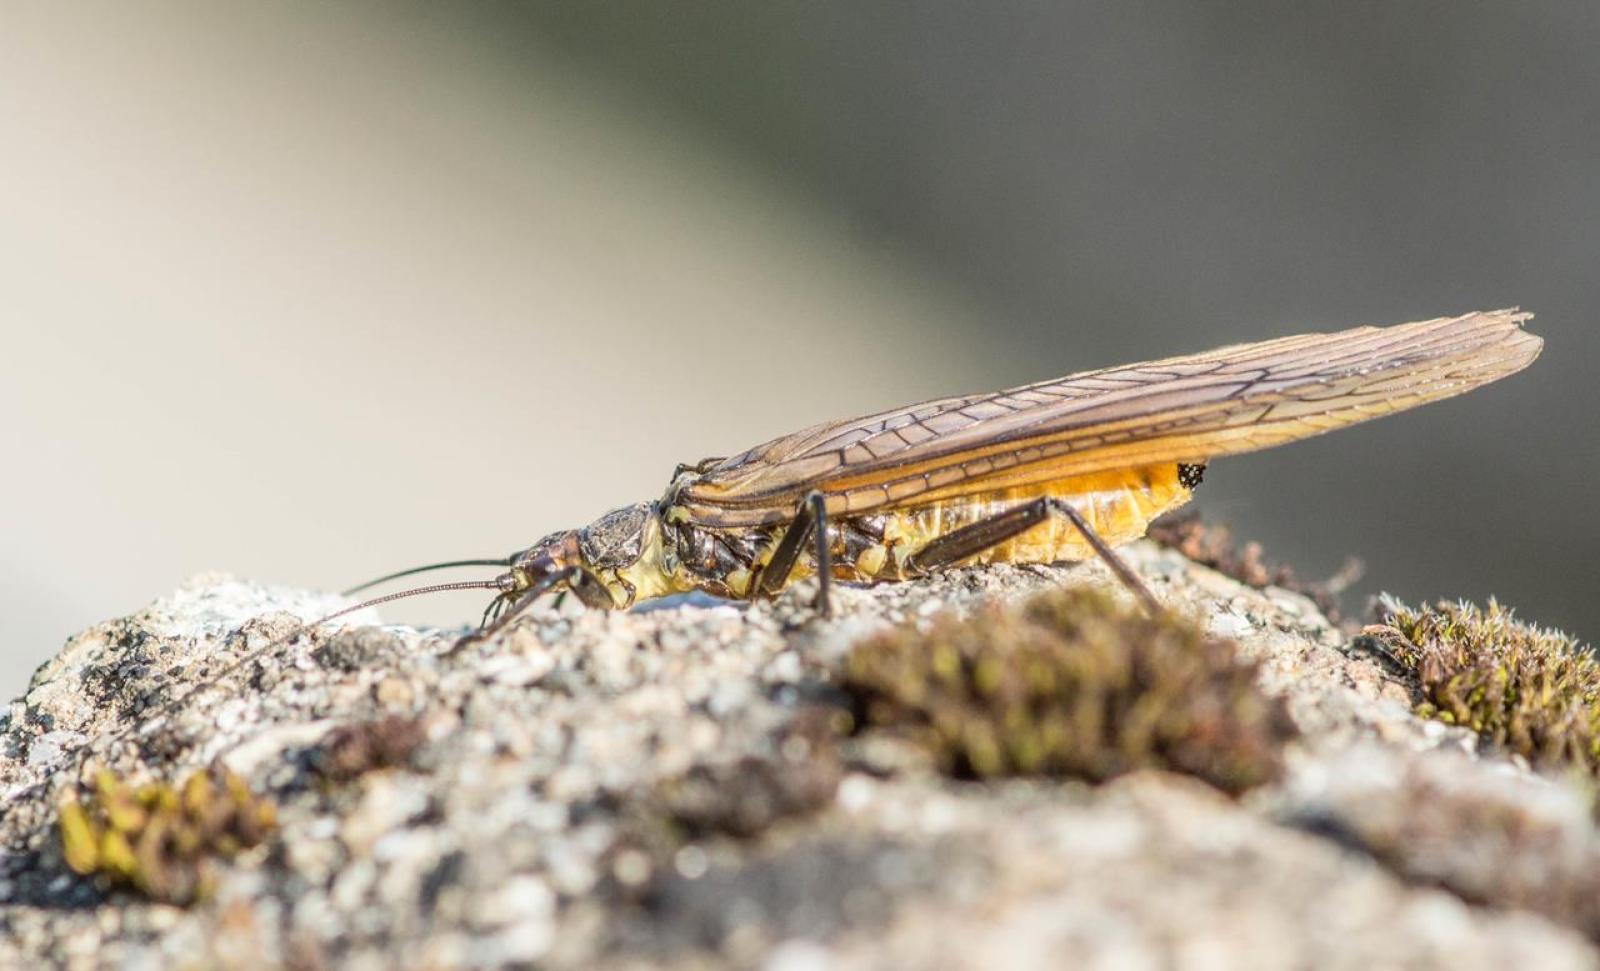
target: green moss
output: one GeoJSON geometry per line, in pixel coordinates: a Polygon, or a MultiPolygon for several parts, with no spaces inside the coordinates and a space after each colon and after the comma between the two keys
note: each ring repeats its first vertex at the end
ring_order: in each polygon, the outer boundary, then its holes
{"type": "Polygon", "coordinates": [[[1472,729],[1494,746],[1521,755],[1540,768],[1578,768],[1590,773],[1600,772],[1600,667],[1591,650],[1570,636],[1515,620],[1512,611],[1491,600],[1485,609],[1462,601],[1414,609],[1387,599],[1380,606],[1380,624],[1362,632],[1384,643],[1390,654],[1416,677],[1419,687],[1418,714],[1472,729]]]}
{"type": "Polygon", "coordinates": [[[968,619],[939,615],[925,631],[909,626],[864,640],[849,652],[842,683],[855,702],[861,724],[906,735],[928,749],[947,772],[968,778],[1031,774],[1075,776],[1098,782],[1140,768],[1161,768],[1193,774],[1231,793],[1274,779],[1280,772],[1282,745],[1297,733],[1281,703],[1257,689],[1255,665],[1241,660],[1232,642],[1210,637],[1195,622],[1170,614],[1152,619],[1095,590],[1073,588],[1046,593],[1019,607],[991,609],[968,619]]]}
{"type": "Polygon", "coordinates": [[[176,787],[161,782],[130,787],[108,771],[97,772],[93,790],[85,799],[69,799],[61,806],[60,827],[64,859],[79,874],[101,876],[113,884],[131,887],[164,903],[188,904],[207,895],[212,886],[214,861],[234,858],[240,851],[259,844],[276,825],[276,806],[253,795],[241,778],[221,767],[192,774],[176,787]]]}

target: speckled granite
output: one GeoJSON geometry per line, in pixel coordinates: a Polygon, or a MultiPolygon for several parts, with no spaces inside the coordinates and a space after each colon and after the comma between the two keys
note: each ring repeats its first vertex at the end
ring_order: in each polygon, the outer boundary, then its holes
{"type": "Polygon", "coordinates": [[[0,965],[141,968],[764,967],[773,969],[1047,967],[1595,967],[1599,924],[1586,881],[1599,858],[1589,793],[1478,752],[1473,735],[1412,717],[1408,689],[1295,593],[1248,588],[1150,543],[1133,544],[1127,554],[1160,594],[1263,661],[1262,686],[1284,697],[1302,732],[1284,781],[1233,801],[1184,776],[1141,772],[1098,787],[1070,781],[961,782],[938,775],[918,753],[870,735],[838,741],[815,724],[837,700],[831,674],[853,640],[880,627],[1064,583],[1110,583],[1100,566],[957,570],[924,582],[840,591],[836,620],[816,622],[800,590],[769,606],[680,605],[622,614],[543,610],[491,641],[452,652],[456,633],[373,626],[369,615],[273,646],[300,623],[340,604],[336,598],[203,576],[140,613],[86,630],[43,667],[0,725],[0,965]],[[75,875],[64,866],[54,825],[57,803],[94,763],[138,779],[169,779],[219,758],[281,807],[277,836],[227,866],[213,898],[184,910],[152,903],[75,875]],[[245,652],[271,646],[209,688],[193,689],[245,652]]]}

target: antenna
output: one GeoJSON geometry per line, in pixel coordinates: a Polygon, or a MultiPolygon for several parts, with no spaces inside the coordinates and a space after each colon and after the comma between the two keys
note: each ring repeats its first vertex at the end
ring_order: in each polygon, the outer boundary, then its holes
{"type": "Polygon", "coordinates": [[[481,566],[506,567],[510,566],[510,558],[494,559],[466,559],[442,562],[407,569],[382,576],[340,592],[344,596],[349,596],[389,581],[427,572],[451,568],[481,566]]]}

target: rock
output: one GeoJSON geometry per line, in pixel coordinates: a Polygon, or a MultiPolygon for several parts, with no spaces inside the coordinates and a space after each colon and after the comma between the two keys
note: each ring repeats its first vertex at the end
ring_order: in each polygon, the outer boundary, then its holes
{"type": "Polygon", "coordinates": [[[892,623],[929,624],[933,616],[1068,583],[1112,584],[1101,565],[956,570],[924,581],[839,591],[836,619],[816,621],[804,586],[772,603],[743,607],[695,598],[620,615],[539,609],[494,640],[453,651],[458,633],[352,623],[274,644],[342,600],[212,576],[200,578],[139,613],[86,630],[43,667],[0,723],[0,966],[63,963],[76,967],[762,967],[775,969],[945,967],[1596,967],[1599,924],[1585,881],[1599,859],[1589,793],[1482,752],[1471,733],[1413,717],[1409,689],[1296,593],[1245,586],[1148,542],[1126,552],[1160,595],[1260,663],[1261,687],[1284,700],[1299,730],[1283,780],[1233,800],[1190,778],[1146,770],[1101,785],[1023,778],[979,783],[948,778],[921,752],[887,736],[837,737],[850,716],[833,675],[852,643],[892,623]],[[72,874],[61,857],[56,805],[99,765],[130,779],[171,781],[220,758],[279,808],[275,839],[223,868],[213,896],[182,910],[72,874]]]}

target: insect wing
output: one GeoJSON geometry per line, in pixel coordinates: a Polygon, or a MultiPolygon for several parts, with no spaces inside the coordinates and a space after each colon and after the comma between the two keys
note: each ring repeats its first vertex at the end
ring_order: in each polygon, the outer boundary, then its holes
{"type": "Polygon", "coordinates": [[[814,426],[714,464],[678,498],[693,519],[711,525],[754,525],[786,519],[806,492],[825,493],[831,514],[853,514],[1143,464],[1189,462],[1270,447],[1458,394],[1520,370],[1536,358],[1543,341],[1520,328],[1529,315],[1512,309],[1384,327],[1363,327],[1330,334],[1307,334],[1079,374],[995,393],[940,399],[880,414],[814,426]]]}

